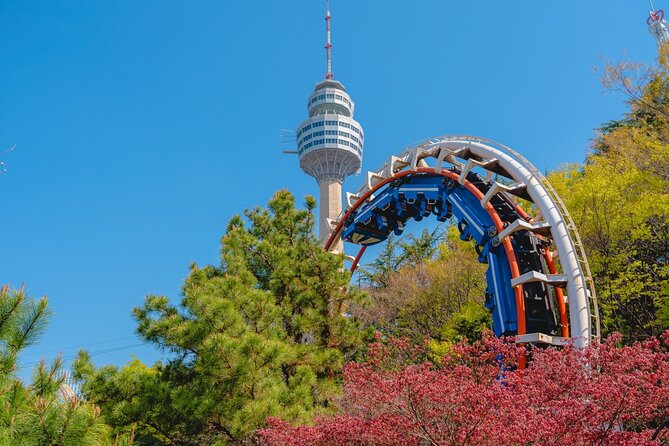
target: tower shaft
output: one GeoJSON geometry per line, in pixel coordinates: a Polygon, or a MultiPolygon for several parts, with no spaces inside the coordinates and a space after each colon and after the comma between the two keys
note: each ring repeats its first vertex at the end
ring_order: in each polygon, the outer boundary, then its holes
{"type": "MultiPolygon", "coordinates": [[[[330,221],[335,221],[340,215],[342,211],[342,184],[339,180],[333,179],[323,179],[318,183],[320,191],[319,212],[319,237],[322,243],[325,244],[331,232],[330,221]]],[[[343,252],[343,241],[340,239],[331,251],[338,252],[343,252]]]]}

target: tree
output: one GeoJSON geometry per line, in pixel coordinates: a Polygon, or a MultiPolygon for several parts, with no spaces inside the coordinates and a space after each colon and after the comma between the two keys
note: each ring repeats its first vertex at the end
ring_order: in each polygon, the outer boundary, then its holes
{"type": "MultiPolygon", "coordinates": [[[[148,296],[143,306],[134,310],[140,335],[166,353],[166,360],[149,367],[136,360],[119,369],[111,366],[95,369],[85,353],[81,353],[74,370],[85,382],[83,389],[88,398],[101,406],[104,417],[118,433],[134,432],[136,441],[145,445],[246,445],[257,428],[263,425],[267,416],[279,416],[287,420],[305,422],[314,415],[331,413],[333,399],[338,395],[340,371],[345,363],[356,358],[363,338],[356,321],[337,313],[337,307],[349,278],[343,267],[343,256],[326,253],[313,233],[315,201],[307,197],[306,210],[295,210],[293,195],[282,190],[272,198],[267,209],[246,210],[246,220],[237,216],[230,221],[222,239],[221,266],[193,266],[183,286],[181,303],[176,307],[164,296],[148,296]]],[[[345,298],[358,299],[359,295],[353,290],[345,298]]]]}
{"type": "Polygon", "coordinates": [[[415,266],[434,257],[438,251],[440,243],[443,239],[444,233],[442,226],[438,226],[432,232],[426,229],[417,237],[411,234],[399,239],[391,233],[377,257],[371,263],[360,268],[358,274],[365,287],[372,288],[382,288],[386,287],[391,276],[401,268],[415,266]]]}
{"type": "Polygon", "coordinates": [[[584,165],[567,166],[549,175],[549,179],[567,205],[580,231],[592,268],[601,305],[603,325],[606,332],[621,331],[627,339],[639,339],[658,334],[669,327],[669,245],[669,67],[666,57],[668,46],[661,49],[658,66],[649,68],[626,62],[607,66],[603,82],[608,89],[623,92],[627,97],[629,110],[621,120],[608,123],[603,126],[584,165]]]}
{"type": "Polygon", "coordinates": [[[108,427],[99,418],[99,408],[93,405],[80,400],[74,395],[64,392],[64,377],[61,373],[62,363],[59,357],[49,366],[43,361],[35,371],[31,385],[25,386],[15,375],[16,363],[22,350],[35,342],[46,327],[49,312],[46,297],[36,301],[26,298],[23,289],[12,291],[3,286],[0,290],[0,446],[100,446],[108,444],[108,427]]]}
{"type": "Polygon", "coordinates": [[[366,268],[365,277],[370,285],[368,289],[370,297],[368,306],[354,309],[353,313],[366,325],[370,326],[386,335],[406,336],[418,343],[428,340],[453,342],[465,337],[471,340],[479,338],[484,330],[490,327],[490,313],[484,308],[485,280],[485,266],[479,263],[473,245],[460,240],[451,226],[447,231],[439,230],[432,232],[424,231],[420,237],[411,237],[401,240],[392,240],[388,247],[376,261],[366,268]]]}
{"type": "MultiPolygon", "coordinates": [[[[345,370],[345,396],[341,405],[342,413],[332,418],[322,418],[312,426],[292,426],[284,421],[272,419],[270,428],[261,431],[260,436],[266,446],[392,446],[448,445],[453,446],[511,446],[532,444],[585,446],[590,445],[661,445],[669,442],[669,331],[662,338],[620,347],[620,335],[611,336],[602,344],[578,351],[571,347],[531,350],[532,359],[527,369],[519,370],[516,363],[520,347],[509,340],[496,339],[489,334],[474,345],[459,343],[438,363],[406,364],[386,360],[397,355],[398,345],[375,343],[368,362],[348,365],[345,370]]],[[[400,343],[399,350],[407,353],[407,346],[400,343]]]]}

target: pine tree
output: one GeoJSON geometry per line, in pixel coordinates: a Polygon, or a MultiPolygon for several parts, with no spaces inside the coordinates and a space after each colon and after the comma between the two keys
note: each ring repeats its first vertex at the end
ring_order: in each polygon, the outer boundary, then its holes
{"type": "Polygon", "coordinates": [[[22,350],[35,342],[46,327],[49,314],[46,297],[36,301],[27,298],[23,289],[11,291],[5,286],[0,291],[0,446],[99,446],[108,445],[108,427],[99,418],[99,407],[81,401],[71,393],[66,392],[64,377],[61,373],[62,363],[59,357],[49,366],[43,361],[34,373],[32,383],[26,387],[18,378],[15,373],[18,358],[22,350]]]}
{"type": "MultiPolygon", "coordinates": [[[[222,240],[220,266],[193,266],[183,286],[180,306],[175,306],[165,296],[148,296],[143,306],[134,310],[140,335],[163,351],[166,359],[149,367],[136,360],[121,368],[110,367],[94,368],[86,354],[81,354],[76,365],[77,376],[85,379],[84,391],[89,398],[101,406],[106,420],[120,433],[136,432],[135,441],[147,445],[219,445],[246,444],[269,416],[278,416],[292,421],[307,422],[315,415],[329,413],[339,388],[339,372],[345,363],[355,358],[362,341],[356,320],[338,314],[337,307],[349,278],[343,267],[343,256],[324,252],[313,232],[315,201],[308,197],[305,210],[295,209],[294,196],[281,190],[272,198],[267,209],[256,208],[232,219],[222,240]]],[[[353,291],[347,298],[358,298],[353,291]]]]}

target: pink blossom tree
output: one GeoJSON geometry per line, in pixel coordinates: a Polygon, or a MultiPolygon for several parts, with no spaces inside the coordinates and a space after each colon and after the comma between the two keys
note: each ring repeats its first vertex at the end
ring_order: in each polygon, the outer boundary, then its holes
{"type": "Polygon", "coordinates": [[[582,351],[571,348],[530,349],[528,367],[522,371],[516,367],[521,347],[508,340],[501,340],[489,335],[474,345],[458,344],[439,362],[414,363],[422,355],[402,342],[372,344],[369,361],[362,363],[351,363],[345,369],[340,415],[316,420],[314,425],[296,427],[277,419],[269,419],[269,427],[259,432],[259,441],[270,446],[330,445],[335,446],[432,446],[577,445],[669,445],[669,331],[663,337],[628,346],[619,346],[620,336],[614,335],[601,344],[582,351]]]}

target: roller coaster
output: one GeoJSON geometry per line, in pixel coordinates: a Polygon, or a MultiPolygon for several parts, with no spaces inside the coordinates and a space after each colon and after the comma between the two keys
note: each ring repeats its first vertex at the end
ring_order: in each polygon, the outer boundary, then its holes
{"type": "Polygon", "coordinates": [[[586,255],[574,222],[554,189],[542,174],[528,161],[512,149],[496,142],[480,137],[449,135],[424,140],[389,158],[378,170],[369,172],[363,185],[356,193],[346,193],[347,207],[335,221],[330,222],[331,232],[325,244],[325,250],[333,250],[341,240],[361,246],[352,261],[351,272],[355,271],[367,247],[384,241],[393,233],[399,235],[411,220],[419,221],[432,215],[439,221],[451,220],[457,223],[461,239],[475,242],[479,262],[487,264],[487,285],[485,305],[492,311],[494,332],[498,336],[515,336],[519,343],[562,345],[572,341],[577,348],[583,348],[601,335],[596,295],[586,255]],[[530,215],[523,209],[523,205],[535,215],[530,215]]]}

